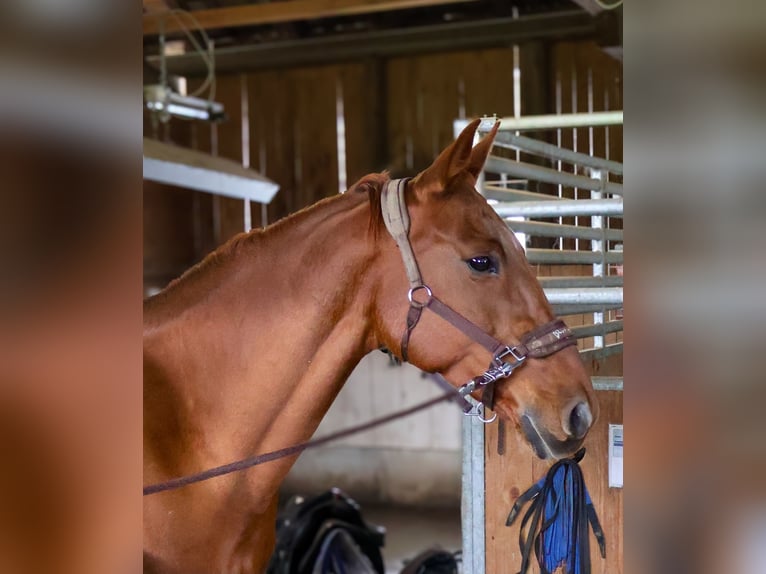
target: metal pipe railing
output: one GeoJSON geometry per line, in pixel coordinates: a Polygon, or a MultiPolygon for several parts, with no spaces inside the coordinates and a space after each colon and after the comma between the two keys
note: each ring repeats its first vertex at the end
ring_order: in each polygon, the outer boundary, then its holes
{"type": "Polygon", "coordinates": [[[618,195],[623,195],[623,188],[622,184],[607,181],[600,178],[594,178],[556,170],[536,165],[512,160],[491,155],[487,160],[485,167],[487,171],[498,173],[505,173],[513,176],[552,184],[608,193],[618,195]]]}
{"type": "Polygon", "coordinates": [[[607,345],[603,347],[588,349],[580,351],[580,358],[584,361],[589,361],[595,359],[599,359],[614,355],[623,353],[623,342],[607,345]]]}
{"type": "Polygon", "coordinates": [[[623,241],[623,229],[604,229],[603,231],[591,228],[571,225],[533,221],[522,221],[514,220],[506,222],[512,230],[535,236],[550,237],[577,238],[587,240],[623,241]]]}
{"type": "Polygon", "coordinates": [[[549,276],[547,277],[538,277],[538,281],[542,285],[544,289],[563,288],[572,288],[576,289],[583,288],[608,287],[623,287],[623,277],[619,276],[606,276],[602,277],[584,276],[549,276]]]}
{"type": "Polygon", "coordinates": [[[550,129],[607,126],[623,124],[623,111],[609,111],[607,112],[596,112],[516,117],[505,117],[501,118],[491,117],[483,117],[478,130],[485,132],[490,130],[498,119],[501,123],[499,129],[503,131],[521,131],[550,129]]]}
{"type": "Polygon", "coordinates": [[[489,200],[504,201],[512,202],[517,201],[560,201],[560,197],[531,191],[511,188],[494,185],[490,185],[484,184],[482,191],[482,195],[489,200]]]}
{"type": "Polygon", "coordinates": [[[503,218],[519,216],[524,217],[542,218],[547,217],[588,216],[599,214],[614,217],[621,217],[623,213],[623,199],[582,200],[563,200],[541,204],[537,202],[513,202],[504,204],[500,203],[494,206],[495,211],[503,218]]]}
{"type": "Polygon", "coordinates": [[[526,257],[531,264],[591,264],[601,262],[608,264],[623,264],[623,252],[619,251],[598,252],[590,251],[581,251],[550,249],[536,249],[532,248],[526,250],[526,257]]]}
{"type": "Polygon", "coordinates": [[[610,321],[605,323],[592,325],[575,327],[571,328],[576,338],[579,339],[623,331],[623,323],[622,319],[617,321],[610,321]]]}
{"type": "Polygon", "coordinates": [[[546,296],[551,304],[614,304],[623,304],[623,287],[598,287],[596,288],[582,288],[578,289],[564,288],[551,288],[545,289],[546,296]]]}
{"type": "Polygon", "coordinates": [[[607,305],[593,304],[558,304],[553,306],[555,313],[561,316],[585,314],[595,312],[622,308],[623,304],[611,304],[607,305]]]}
{"type": "Polygon", "coordinates": [[[521,136],[508,132],[497,133],[493,146],[509,149],[524,151],[552,159],[588,167],[592,169],[607,171],[619,175],[623,175],[623,163],[604,159],[577,152],[531,138],[521,136]]]}
{"type": "Polygon", "coordinates": [[[624,384],[623,377],[592,377],[591,379],[594,390],[599,391],[623,391],[623,386],[624,384]]]}

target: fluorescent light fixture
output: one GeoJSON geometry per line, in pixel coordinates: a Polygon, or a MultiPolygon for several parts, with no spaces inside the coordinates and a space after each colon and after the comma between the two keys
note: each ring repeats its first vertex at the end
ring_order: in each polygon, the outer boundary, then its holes
{"type": "Polygon", "coordinates": [[[197,119],[209,121],[211,118],[210,114],[207,110],[184,106],[170,103],[166,107],[166,112],[172,115],[193,119],[197,119]]]}
{"type": "Polygon", "coordinates": [[[160,85],[150,85],[144,87],[144,97],[148,110],[159,114],[162,121],[167,121],[172,116],[183,117],[189,119],[197,119],[207,121],[219,121],[225,118],[223,105],[221,103],[190,96],[183,96],[174,92],[168,87],[160,85]]]}

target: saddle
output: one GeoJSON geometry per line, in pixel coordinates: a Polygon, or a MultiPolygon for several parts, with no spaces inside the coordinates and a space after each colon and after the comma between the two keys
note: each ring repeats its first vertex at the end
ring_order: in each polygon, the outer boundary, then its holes
{"type": "Polygon", "coordinates": [[[385,538],[385,530],[381,527],[368,525],[362,517],[360,506],[339,489],[334,488],[309,500],[296,495],[290,499],[277,518],[277,541],[275,549],[267,569],[267,574],[343,574],[349,572],[356,574],[384,574],[385,570],[381,551],[385,538]]]}

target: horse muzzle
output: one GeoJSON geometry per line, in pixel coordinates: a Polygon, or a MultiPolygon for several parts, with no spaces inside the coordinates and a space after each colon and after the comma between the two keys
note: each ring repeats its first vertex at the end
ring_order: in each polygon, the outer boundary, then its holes
{"type": "Polygon", "coordinates": [[[541,459],[561,459],[572,455],[582,446],[583,442],[592,421],[592,417],[588,420],[581,405],[588,405],[584,403],[579,403],[571,410],[571,417],[578,419],[569,424],[577,427],[576,434],[571,434],[565,439],[560,439],[542,426],[533,414],[526,412],[520,417],[520,427],[525,437],[537,456],[541,459]],[[587,421],[587,428],[585,425],[582,421],[587,421]]]}

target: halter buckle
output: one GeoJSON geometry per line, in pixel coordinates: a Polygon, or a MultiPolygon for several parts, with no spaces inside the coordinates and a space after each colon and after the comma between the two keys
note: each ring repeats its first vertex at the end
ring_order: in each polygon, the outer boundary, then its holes
{"type": "Polygon", "coordinates": [[[518,351],[518,347],[507,347],[494,356],[494,361],[498,363],[509,364],[502,360],[506,356],[510,355],[514,358],[515,362],[513,365],[514,368],[522,363],[527,357],[526,355],[518,351]]]}

